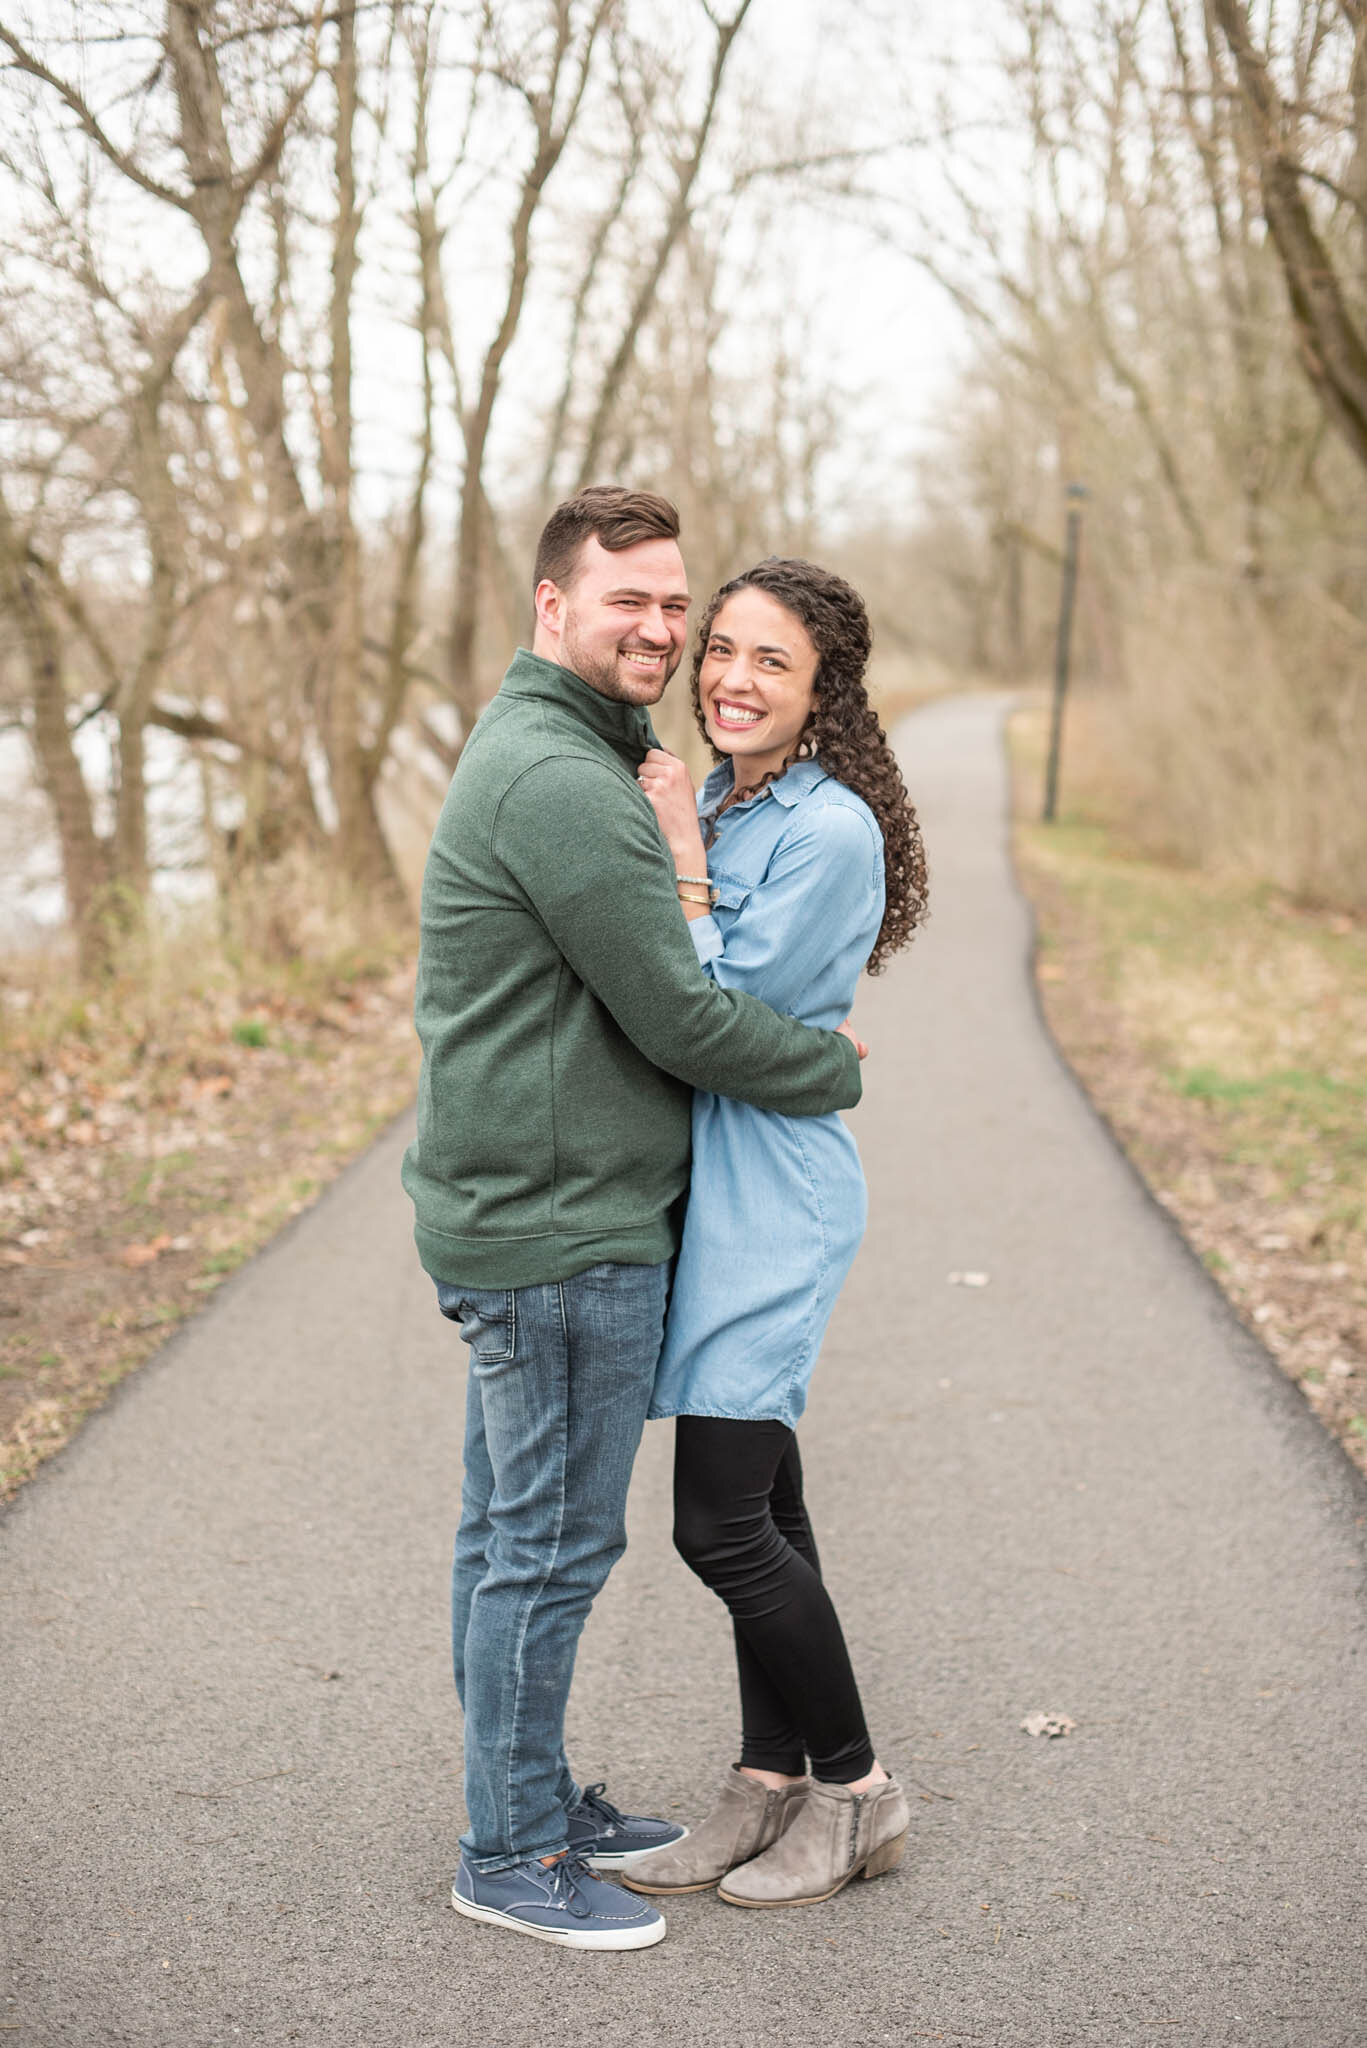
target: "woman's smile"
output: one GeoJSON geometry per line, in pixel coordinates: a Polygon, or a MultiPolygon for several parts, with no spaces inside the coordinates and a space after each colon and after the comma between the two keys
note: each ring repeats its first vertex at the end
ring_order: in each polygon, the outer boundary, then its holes
{"type": "Polygon", "coordinates": [[[761,710],[745,707],[722,698],[715,698],[713,704],[713,717],[718,725],[742,728],[760,720],[765,715],[761,710]]]}

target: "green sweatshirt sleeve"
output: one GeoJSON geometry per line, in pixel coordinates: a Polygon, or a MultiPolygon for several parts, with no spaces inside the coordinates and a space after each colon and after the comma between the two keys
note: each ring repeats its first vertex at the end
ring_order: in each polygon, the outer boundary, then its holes
{"type": "Polygon", "coordinates": [[[753,997],[717,986],[702,974],[676,894],[673,867],[648,800],[609,766],[586,758],[560,756],[525,768],[504,794],[494,818],[490,850],[543,924],[572,971],[607,1009],[623,1032],[651,1063],[691,1085],[790,1115],[816,1115],[854,1106],[861,1094],[859,1057],[849,1039],[780,1015],[753,997]]]}

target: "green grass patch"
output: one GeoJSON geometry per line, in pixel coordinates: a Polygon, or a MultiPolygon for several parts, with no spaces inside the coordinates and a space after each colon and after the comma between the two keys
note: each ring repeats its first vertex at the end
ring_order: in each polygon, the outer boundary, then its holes
{"type": "Polygon", "coordinates": [[[1234,1077],[1207,1066],[1194,1069],[1176,1078],[1178,1092],[1192,1099],[1238,1103],[1265,1099],[1272,1100],[1289,1097],[1298,1102],[1311,1098],[1337,1097],[1345,1092],[1346,1084],[1328,1075],[1294,1069],[1260,1077],[1234,1077]]]}
{"type": "Polygon", "coordinates": [[[205,1261],[203,1271],[206,1276],[211,1275],[224,1276],[237,1269],[249,1255],[250,1247],[242,1244],[233,1244],[214,1254],[205,1261]]]}
{"type": "Polygon", "coordinates": [[[196,1171],[199,1165],[198,1155],[193,1150],[183,1149],[167,1154],[142,1166],[129,1187],[129,1201],[143,1207],[154,1207],[164,1193],[168,1185],[196,1171]]]}

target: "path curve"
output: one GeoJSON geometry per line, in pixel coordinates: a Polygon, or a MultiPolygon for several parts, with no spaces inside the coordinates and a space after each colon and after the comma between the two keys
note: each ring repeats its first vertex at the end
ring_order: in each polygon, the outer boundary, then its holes
{"type": "MultiPolygon", "coordinates": [[[[407,1130],[397,1128],[222,1293],[25,1492],[0,1527],[0,1864],[6,1968],[0,2034],[25,2048],[277,2048],[497,2048],[543,2037],[573,2048],[633,2048],[653,2034],[689,2048],[942,2041],[1033,2048],[1168,2042],[1191,2048],[1361,2048],[1367,2033],[1361,1573],[1367,1489],[1213,1289],[1117,1152],[1045,1037],[1029,990],[1029,920],[1008,868],[1000,701],[960,697],[929,706],[897,735],[932,853],[934,919],[910,953],[861,996],[857,1018],[874,1048],[857,1129],[872,1188],[871,1231],[830,1333],[803,1436],[814,1514],[883,1757],[910,1781],[916,1824],[902,1871],[801,1913],[750,1916],[704,1896],[673,1904],[667,1943],[640,1956],[574,1957],[460,1922],[444,1905],[458,1829],[458,1727],[447,1676],[444,1580],[456,1502],[462,1354],[415,1266],[396,1172],[407,1130]],[[1070,1715],[1075,1732],[1052,1743],[1019,1730],[1034,1708],[1070,1715]]],[[[630,1549],[589,1623],[570,1722],[578,1769],[642,1808],[696,1815],[735,1744],[723,1613],[672,1557],[667,1536],[669,1429],[651,1425],[632,1492],[630,1549]]]]}

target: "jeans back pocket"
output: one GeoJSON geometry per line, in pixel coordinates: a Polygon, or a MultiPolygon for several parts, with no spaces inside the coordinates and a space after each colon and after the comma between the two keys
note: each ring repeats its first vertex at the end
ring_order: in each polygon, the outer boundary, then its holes
{"type": "Polygon", "coordinates": [[[438,1301],[442,1314],[459,1324],[462,1337],[471,1350],[475,1372],[513,1360],[516,1348],[516,1291],[512,1289],[465,1289],[438,1282],[438,1301]]]}

